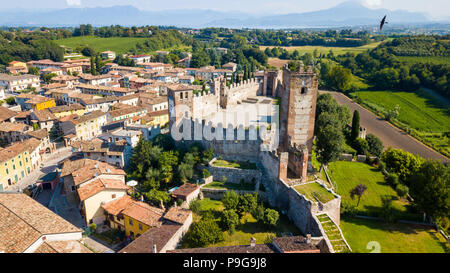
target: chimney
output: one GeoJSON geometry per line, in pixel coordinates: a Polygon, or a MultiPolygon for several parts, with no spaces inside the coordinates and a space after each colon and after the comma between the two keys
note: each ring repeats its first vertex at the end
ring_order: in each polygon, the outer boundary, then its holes
{"type": "Polygon", "coordinates": [[[156,244],[154,244],[152,250],[153,248],[153,253],[157,253],[157,248],[156,244]]]}
{"type": "Polygon", "coordinates": [[[250,247],[255,247],[256,243],[256,239],[253,237],[251,237],[250,242],[250,247]]]}
{"type": "Polygon", "coordinates": [[[305,242],[308,244],[312,243],[311,242],[311,234],[307,234],[306,237],[305,242]]]}

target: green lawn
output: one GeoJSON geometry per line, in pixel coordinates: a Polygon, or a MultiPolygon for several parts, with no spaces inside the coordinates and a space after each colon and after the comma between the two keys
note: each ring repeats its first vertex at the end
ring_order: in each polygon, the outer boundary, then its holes
{"type": "Polygon", "coordinates": [[[237,184],[239,183],[231,183],[229,182],[225,183],[218,181],[214,181],[204,186],[204,188],[220,189],[235,190],[242,190],[253,191],[255,187],[255,184],[249,183],[237,184]]]}
{"type": "Polygon", "coordinates": [[[421,220],[420,215],[408,212],[408,208],[409,204],[407,200],[400,199],[397,194],[384,180],[384,175],[375,168],[368,165],[368,164],[356,162],[338,161],[329,164],[329,174],[331,178],[337,186],[336,192],[342,197],[342,203],[348,203],[357,206],[357,196],[353,201],[350,196],[350,191],[358,185],[363,184],[367,186],[367,191],[362,195],[360,203],[356,209],[358,214],[373,216],[378,216],[382,204],[381,200],[381,196],[386,195],[392,196],[395,199],[393,203],[395,210],[395,215],[401,219],[408,220],[421,220]]]}
{"type": "Polygon", "coordinates": [[[243,169],[254,169],[256,170],[257,168],[255,163],[238,161],[230,161],[219,159],[213,162],[214,167],[215,166],[222,167],[236,168],[243,169]]]}
{"type": "MultiPolygon", "coordinates": [[[[363,46],[357,47],[336,47],[314,46],[291,46],[285,47],[287,46],[281,47],[291,52],[295,50],[297,50],[302,54],[307,52],[312,54],[315,49],[317,49],[319,53],[326,54],[330,51],[330,48],[332,50],[335,55],[342,55],[348,52],[352,52],[356,54],[366,51],[366,50],[374,48],[380,44],[380,42],[375,42],[363,46]]],[[[264,51],[266,47],[272,48],[275,46],[260,46],[260,49],[264,51]]]]}
{"type": "Polygon", "coordinates": [[[135,46],[137,42],[143,42],[147,39],[143,38],[125,37],[117,37],[105,38],[90,36],[81,36],[79,37],[74,37],[57,40],[54,41],[59,45],[63,45],[71,48],[74,50],[77,46],[81,46],[88,45],[98,52],[106,51],[108,50],[113,51],[119,54],[127,53],[129,51],[135,46]]]}
{"type": "Polygon", "coordinates": [[[447,105],[432,95],[423,90],[414,92],[394,91],[360,91],[352,93],[349,95],[358,97],[362,99],[362,104],[378,114],[385,115],[383,114],[392,109],[397,105],[400,107],[398,119],[392,123],[405,130],[407,128],[411,129],[410,134],[426,144],[432,147],[445,155],[450,156],[450,140],[444,133],[450,131],[450,111],[447,105]]]}
{"type": "Polygon", "coordinates": [[[319,199],[322,203],[326,203],[334,199],[336,197],[321,185],[319,183],[313,182],[314,183],[309,183],[301,185],[295,186],[296,191],[303,195],[308,199],[313,201],[317,201],[316,200],[315,198],[319,199]]]}
{"type": "Polygon", "coordinates": [[[366,253],[373,251],[373,248],[367,250],[367,244],[372,241],[379,243],[381,253],[441,253],[448,252],[449,248],[445,243],[445,238],[439,233],[431,229],[425,228],[421,226],[397,223],[393,224],[384,223],[380,221],[355,218],[342,217],[340,223],[340,227],[353,252],[366,253]]]}
{"type": "MultiPolygon", "coordinates": [[[[258,223],[251,215],[247,213],[242,216],[240,220],[240,224],[237,226],[235,231],[232,235],[228,231],[224,231],[224,241],[208,246],[220,246],[243,245],[249,245],[251,236],[255,238],[257,243],[272,242],[272,238],[290,234],[295,235],[301,235],[301,232],[292,224],[290,222],[287,216],[278,211],[280,216],[278,225],[274,227],[269,227],[258,223]]],[[[213,200],[205,198],[200,201],[200,211],[203,212],[210,210],[218,213],[224,209],[223,205],[221,201],[213,200]]],[[[200,216],[194,213],[194,221],[198,220],[200,216]]],[[[264,206],[269,207],[266,203],[264,206]]],[[[219,220],[218,216],[216,220],[219,220]]]]}

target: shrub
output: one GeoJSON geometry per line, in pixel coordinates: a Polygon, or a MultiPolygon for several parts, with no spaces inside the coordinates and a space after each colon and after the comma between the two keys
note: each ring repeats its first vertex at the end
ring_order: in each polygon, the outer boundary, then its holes
{"type": "Polygon", "coordinates": [[[222,202],[225,208],[225,209],[230,210],[236,210],[236,209],[240,203],[240,198],[238,194],[234,191],[227,191],[222,198],[222,202]]]}
{"type": "Polygon", "coordinates": [[[351,204],[346,202],[342,202],[341,205],[341,214],[344,215],[348,216],[352,216],[356,215],[357,211],[355,206],[351,204]]]}
{"type": "Polygon", "coordinates": [[[239,206],[237,207],[238,211],[242,213],[243,212],[251,213],[255,210],[258,205],[258,196],[256,192],[252,194],[244,194],[239,196],[239,206]]]}
{"type": "Polygon", "coordinates": [[[359,138],[357,138],[353,143],[353,148],[357,150],[358,154],[364,155],[368,153],[369,147],[368,143],[365,139],[359,138]]]}
{"type": "Polygon", "coordinates": [[[264,223],[267,225],[276,226],[279,220],[279,215],[278,211],[277,211],[273,209],[267,208],[265,211],[264,219],[264,223]]]}
{"type": "Polygon", "coordinates": [[[386,166],[385,165],[383,162],[379,161],[378,166],[378,170],[380,171],[384,171],[386,166]]]}
{"type": "Polygon", "coordinates": [[[195,199],[197,200],[192,201],[189,206],[189,209],[193,212],[198,214],[199,213],[201,208],[201,204],[199,199],[195,199]]]}
{"type": "Polygon", "coordinates": [[[409,188],[405,185],[401,184],[397,184],[397,186],[395,188],[396,191],[399,196],[405,198],[407,195],[409,191],[409,188]]]}
{"type": "Polygon", "coordinates": [[[222,213],[222,222],[225,227],[229,230],[231,234],[234,233],[236,225],[240,224],[239,223],[239,217],[237,213],[233,210],[224,210],[222,213]]]}
{"type": "Polygon", "coordinates": [[[177,206],[181,206],[184,201],[185,200],[183,200],[179,198],[176,200],[176,202],[177,206]]]}
{"type": "Polygon", "coordinates": [[[208,169],[203,169],[202,172],[202,176],[203,178],[207,178],[207,177],[211,176],[211,174],[208,169]]]}
{"type": "Polygon", "coordinates": [[[265,212],[264,208],[262,204],[260,204],[253,210],[252,215],[258,222],[264,222],[264,218],[265,212]]]}
{"type": "Polygon", "coordinates": [[[90,231],[95,231],[97,229],[97,225],[94,223],[93,223],[88,227],[92,230],[90,231]]]}
{"type": "Polygon", "coordinates": [[[369,150],[368,150],[371,155],[379,157],[381,155],[383,148],[383,144],[381,140],[376,136],[373,134],[369,134],[366,136],[366,140],[369,146],[369,150]]]}
{"type": "Polygon", "coordinates": [[[395,174],[390,174],[385,178],[387,183],[392,187],[395,189],[395,187],[399,184],[399,180],[397,175],[395,174]]]}
{"type": "Polygon", "coordinates": [[[191,247],[203,247],[207,245],[212,244],[219,242],[223,240],[223,233],[216,221],[210,217],[203,217],[200,221],[192,224],[192,226],[189,231],[186,235],[186,240],[190,248],[191,247]]]}
{"type": "Polygon", "coordinates": [[[392,202],[393,200],[391,196],[386,195],[381,197],[382,205],[380,214],[381,218],[387,222],[395,222],[394,209],[392,202]]]}

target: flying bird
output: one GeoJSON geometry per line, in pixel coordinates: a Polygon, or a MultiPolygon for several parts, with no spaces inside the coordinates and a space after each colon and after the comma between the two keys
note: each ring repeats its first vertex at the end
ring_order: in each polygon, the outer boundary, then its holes
{"type": "Polygon", "coordinates": [[[386,17],[386,14],[381,21],[380,24],[380,31],[381,31],[384,25],[385,24],[389,23],[385,21],[386,17]]]}

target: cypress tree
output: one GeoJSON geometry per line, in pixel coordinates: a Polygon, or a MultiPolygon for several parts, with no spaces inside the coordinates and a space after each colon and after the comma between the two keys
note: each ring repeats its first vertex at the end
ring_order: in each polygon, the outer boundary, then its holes
{"type": "Polygon", "coordinates": [[[93,75],[95,75],[95,70],[94,61],[94,57],[91,56],[90,61],[90,67],[91,65],[90,69],[90,73],[93,75]]]}
{"type": "Polygon", "coordinates": [[[352,125],[351,134],[351,138],[352,140],[356,140],[357,139],[359,135],[360,125],[360,116],[358,111],[356,109],[353,114],[352,125]]]}

